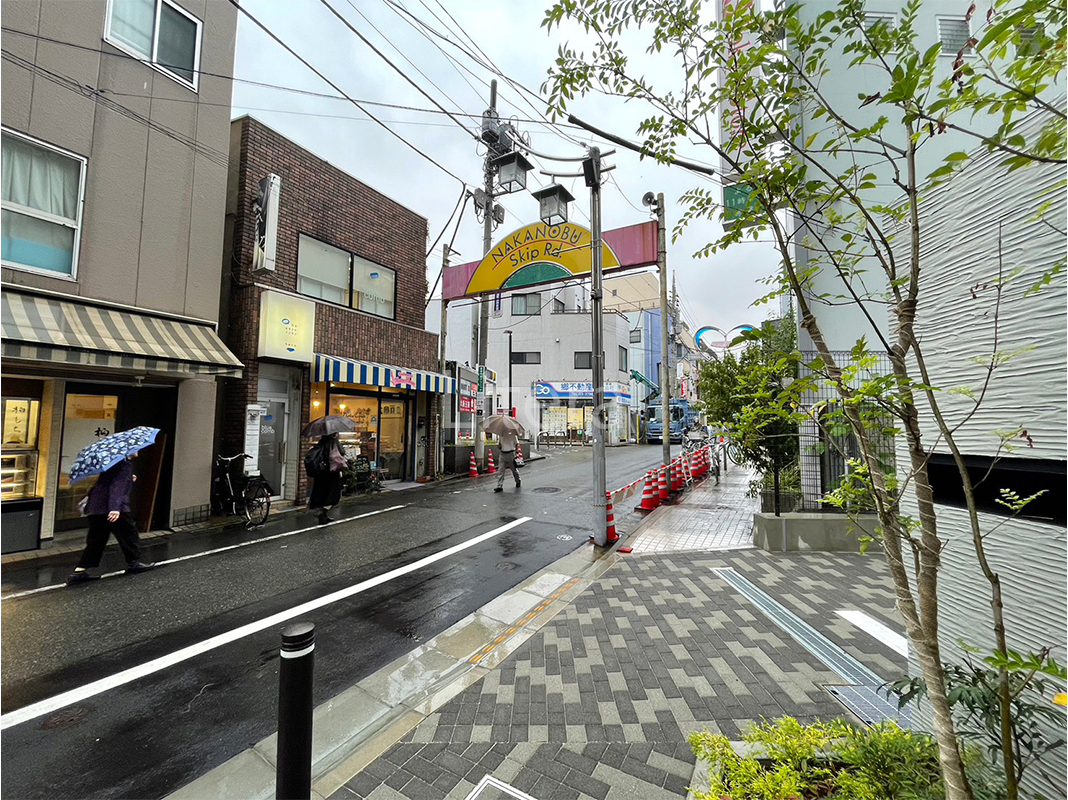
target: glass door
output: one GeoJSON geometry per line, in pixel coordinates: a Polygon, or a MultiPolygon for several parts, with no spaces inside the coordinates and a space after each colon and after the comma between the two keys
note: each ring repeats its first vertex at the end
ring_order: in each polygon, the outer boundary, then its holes
{"type": "Polygon", "coordinates": [[[261,396],[258,401],[266,409],[266,413],[260,417],[260,429],[258,463],[260,472],[270,485],[275,498],[283,497],[285,493],[286,454],[285,450],[286,432],[288,416],[287,400],[278,398],[265,398],[261,396]]]}
{"type": "Polygon", "coordinates": [[[69,481],[69,471],[73,461],[81,450],[93,442],[116,431],[116,415],[119,397],[112,395],[78,394],[67,394],[66,399],[55,515],[56,529],[60,530],[81,527],[85,524],[77,507],[78,501],[85,496],[96,481],[96,477],[88,477],[72,487],[69,481]]]}
{"type": "Polygon", "coordinates": [[[407,403],[402,399],[388,399],[383,397],[381,404],[380,424],[379,467],[385,470],[386,479],[402,479],[404,475],[407,429],[407,403]]]}

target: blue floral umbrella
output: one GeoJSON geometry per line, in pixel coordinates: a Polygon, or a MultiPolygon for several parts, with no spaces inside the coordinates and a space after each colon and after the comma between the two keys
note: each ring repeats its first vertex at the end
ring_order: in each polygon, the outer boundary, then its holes
{"type": "Polygon", "coordinates": [[[80,452],[72,464],[69,473],[69,483],[73,484],[87,477],[103,473],[132,454],[154,443],[160,429],[152,427],[141,426],[106,436],[89,445],[80,452]]]}

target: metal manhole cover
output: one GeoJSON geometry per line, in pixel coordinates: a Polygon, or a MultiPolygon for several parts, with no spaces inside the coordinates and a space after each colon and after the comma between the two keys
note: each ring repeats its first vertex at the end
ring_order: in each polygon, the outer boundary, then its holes
{"type": "Polygon", "coordinates": [[[559,534],[556,538],[563,541],[568,541],[572,540],[573,537],[569,535],[565,534],[559,534]]]}
{"type": "Polygon", "coordinates": [[[86,719],[93,710],[91,706],[72,706],[59,711],[49,716],[41,725],[42,729],[50,730],[63,729],[71,727],[80,723],[86,719]]]}
{"type": "Polygon", "coordinates": [[[498,570],[507,571],[514,570],[518,566],[514,563],[506,561],[496,563],[496,567],[498,570]]]}
{"type": "Polygon", "coordinates": [[[561,489],[557,487],[538,487],[533,489],[533,493],[542,493],[547,494],[552,493],[556,493],[561,491],[561,489]]]}

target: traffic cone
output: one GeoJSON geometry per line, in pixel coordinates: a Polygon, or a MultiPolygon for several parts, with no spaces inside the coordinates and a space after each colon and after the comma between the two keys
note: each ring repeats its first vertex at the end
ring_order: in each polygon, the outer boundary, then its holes
{"type": "Polygon", "coordinates": [[[497,472],[492,454],[492,450],[487,449],[488,457],[488,461],[486,473],[489,474],[493,474],[497,472]]]}
{"type": "Polygon", "coordinates": [[[470,453],[469,470],[469,478],[477,478],[479,474],[477,468],[474,452],[470,453]]]}
{"type": "Polygon", "coordinates": [[[524,467],[524,460],[521,442],[517,442],[517,445],[515,459],[515,463],[517,467],[524,467]]]}
{"type": "Polygon", "coordinates": [[[648,512],[656,509],[659,505],[659,500],[657,496],[654,492],[654,481],[652,471],[647,471],[640,505],[634,509],[639,512],[648,512]]]}
{"type": "Polygon", "coordinates": [[[658,471],[658,479],[659,499],[660,503],[666,503],[669,498],[669,491],[667,475],[667,467],[662,464],[658,471]]]}
{"type": "Polygon", "coordinates": [[[618,541],[619,537],[616,531],[614,515],[614,511],[611,492],[606,492],[606,543],[610,544],[614,542],[618,541]]]}
{"type": "Polygon", "coordinates": [[[669,493],[677,493],[679,490],[679,482],[677,468],[677,458],[670,461],[669,484],[669,493]]]}

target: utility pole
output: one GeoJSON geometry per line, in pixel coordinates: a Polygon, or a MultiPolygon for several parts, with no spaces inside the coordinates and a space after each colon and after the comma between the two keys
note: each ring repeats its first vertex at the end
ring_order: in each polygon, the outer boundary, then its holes
{"type": "Polygon", "coordinates": [[[670,464],[670,421],[671,421],[669,360],[670,352],[668,314],[669,310],[667,290],[666,214],[664,193],[657,193],[658,245],[658,262],[661,320],[661,358],[660,385],[663,423],[662,430],[662,464],[670,464]]]}
{"type": "Polygon", "coordinates": [[[591,274],[592,354],[594,410],[593,429],[593,474],[594,504],[593,524],[594,544],[604,547],[607,543],[606,492],[606,461],[605,442],[607,430],[604,393],[604,358],[602,306],[603,302],[602,220],[601,205],[601,156],[599,148],[590,146],[587,159],[582,164],[586,184],[590,191],[591,247],[591,274]]]}
{"type": "MultiPolygon", "coordinates": [[[[493,165],[494,149],[489,147],[484,162],[484,181],[485,201],[483,239],[483,257],[488,254],[492,246],[492,237],[494,217],[494,169],[493,165]]],[[[480,377],[484,376],[488,351],[489,297],[483,296],[480,300],[480,310],[476,369],[480,370],[480,377]]],[[[474,430],[476,460],[480,467],[484,466],[484,455],[485,447],[483,429],[483,416],[476,412],[474,430]]],[[[490,86],[490,102],[486,115],[496,119],[497,82],[494,78],[490,86]]],[[[478,388],[483,397],[485,396],[485,385],[483,377],[478,388]]],[[[487,413],[484,407],[482,414],[487,413]]]]}
{"type": "MultiPolygon", "coordinates": [[[[440,313],[439,358],[439,373],[444,374],[446,369],[447,306],[448,302],[445,297],[444,276],[449,265],[450,247],[446,242],[443,246],[441,306],[440,313]]],[[[438,417],[435,468],[436,474],[441,475],[444,471],[444,454],[445,400],[443,392],[437,395],[437,405],[438,417]]]]}

